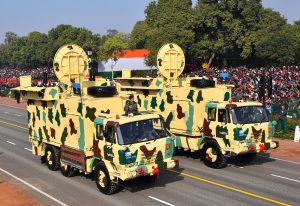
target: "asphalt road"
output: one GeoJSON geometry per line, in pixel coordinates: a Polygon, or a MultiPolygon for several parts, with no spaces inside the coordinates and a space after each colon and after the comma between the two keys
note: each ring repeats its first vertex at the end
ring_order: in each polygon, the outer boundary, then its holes
{"type": "Polygon", "coordinates": [[[71,178],[67,178],[61,175],[59,171],[54,172],[49,170],[46,166],[41,164],[39,159],[30,153],[31,145],[28,141],[27,126],[27,111],[20,109],[0,105],[0,176],[1,178],[18,185],[45,204],[50,205],[171,205],[265,205],[300,205],[300,164],[271,159],[266,157],[258,157],[253,164],[245,166],[236,165],[235,161],[231,159],[228,167],[218,170],[208,168],[200,161],[198,156],[182,152],[176,157],[180,162],[180,168],[175,171],[166,171],[161,174],[159,181],[151,185],[146,185],[137,180],[126,183],[126,188],[120,192],[111,196],[107,196],[102,194],[98,191],[94,181],[89,177],[83,175],[79,175],[71,178]],[[27,185],[15,179],[16,177],[27,183],[27,185]]]}

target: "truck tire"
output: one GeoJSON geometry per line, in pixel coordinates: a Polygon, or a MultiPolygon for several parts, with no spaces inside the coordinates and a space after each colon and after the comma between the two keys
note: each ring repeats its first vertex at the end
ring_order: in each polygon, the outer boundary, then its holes
{"type": "Polygon", "coordinates": [[[63,176],[68,177],[72,177],[76,175],[77,171],[77,169],[67,164],[60,161],[60,170],[63,176]]]}
{"type": "Polygon", "coordinates": [[[156,182],[157,180],[157,175],[155,174],[151,176],[149,175],[145,176],[141,176],[140,179],[141,182],[147,184],[152,184],[156,182]]]}
{"type": "Polygon", "coordinates": [[[108,171],[106,167],[103,162],[99,162],[96,166],[94,170],[94,178],[96,182],[97,188],[98,186],[99,191],[107,195],[109,195],[114,194],[117,190],[118,192],[119,187],[117,184],[111,181],[108,171]]]}
{"type": "Polygon", "coordinates": [[[254,161],[257,156],[257,153],[247,153],[245,154],[240,154],[236,156],[235,155],[235,160],[239,163],[244,164],[248,164],[254,161]]]}
{"type": "Polygon", "coordinates": [[[49,145],[47,145],[45,150],[46,164],[47,166],[50,170],[55,171],[59,169],[60,163],[60,150],[57,148],[53,146],[49,145]]]}
{"type": "Polygon", "coordinates": [[[208,88],[212,87],[211,88],[215,87],[215,82],[214,80],[200,79],[192,79],[190,82],[190,86],[192,87],[201,88],[205,88],[210,87],[208,88]]]}
{"type": "Polygon", "coordinates": [[[216,169],[222,168],[226,166],[227,164],[227,160],[225,156],[223,155],[221,150],[217,142],[213,140],[208,140],[204,145],[202,149],[202,151],[201,158],[206,166],[216,169]]]}
{"type": "Polygon", "coordinates": [[[88,87],[87,91],[89,96],[90,95],[96,97],[110,97],[114,96],[117,92],[116,87],[112,86],[91,86],[93,87],[88,87]]]}

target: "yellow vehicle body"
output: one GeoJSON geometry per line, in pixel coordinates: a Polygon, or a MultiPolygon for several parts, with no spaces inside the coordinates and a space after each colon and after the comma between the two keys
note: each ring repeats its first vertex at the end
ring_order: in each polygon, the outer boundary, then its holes
{"type": "Polygon", "coordinates": [[[32,151],[34,155],[44,157],[49,169],[56,170],[57,161],[59,161],[60,168],[65,176],[71,176],[71,170],[79,170],[88,174],[97,171],[95,175],[97,185],[100,191],[109,194],[114,193],[119,180],[124,181],[139,177],[157,176],[160,170],[175,167],[176,162],[172,158],[174,150],[174,138],[165,129],[161,115],[149,113],[141,113],[137,115],[125,116],[123,110],[130,93],[118,90],[119,85],[109,86],[110,82],[100,78],[95,81],[87,81],[84,65],[87,58],[77,45],[67,45],[59,50],[54,61],[54,69],[62,81],[60,87],[33,87],[29,86],[30,77],[22,77],[21,86],[17,89],[21,91],[22,98],[27,100],[29,139],[32,144],[32,151]],[[78,91],[70,86],[78,80],[80,86],[78,91]],[[76,70],[67,68],[77,64],[76,70]],[[93,93],[98,92],[96,96],[88,91],[93,88],[93,93]],[[104,90],[116,92],[113,93],[103,93],[104,90]],[[62,63],[56,59],[62,59],[62,63]]]}
{"type": "Polygon", "coordinates": [[[141,110],[148,111],[156,111],[165,118],[167,127],[176,137],[175,142],[175,146],[179,149],[189,150],[193,152],[201,150],[207,142],[214,145],[212,150],[207,146],[203,154],[208,160],[207,166],[218,168],[223,167],[227,162],[223,159],[218,163],[214,163],[221,155],[242,157],[240,156],[247,153],[254,154],[277,146],[272,140],[272,125],[265,117],[266,111],[262,104],[257,102],[231,102],[231,89],[232,85],[219,85],[216,80],[209,80],[198,77],[179,77],[184,67],[184,59],[182,50],[176,44],[167,44],[158,52],[157,62],[159,73],[158,78],[145,78],[131,77],[128,71],[124,71],[124,75],[117,80],[121,83],[122,91],[135,91],[135,97],[141,110]],[[263,119],[257,121],[253,120],[246,121],[236,121],[233,117],[232,111],[247,113],[251,113],[251,109],[255,109],[263,115],[263,119]],[[221,154],[217,153],[219,149],[221,154]]]}

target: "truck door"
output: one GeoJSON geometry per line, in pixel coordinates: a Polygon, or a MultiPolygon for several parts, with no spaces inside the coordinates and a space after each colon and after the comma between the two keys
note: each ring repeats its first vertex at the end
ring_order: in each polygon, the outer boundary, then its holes
{"type": "Polygon", "coordinates": [[[97,123],[96,126],[96,139],[93,144],[94,156],[99,157],[97,158],[102,159],[103,156],[104,158],[104,160],[113,161],[114,155],[113,151],[113,147],[115,144],[115,130],[113,125],[109,125],[109,124],[106,125],[102,123],[97,123]]]}

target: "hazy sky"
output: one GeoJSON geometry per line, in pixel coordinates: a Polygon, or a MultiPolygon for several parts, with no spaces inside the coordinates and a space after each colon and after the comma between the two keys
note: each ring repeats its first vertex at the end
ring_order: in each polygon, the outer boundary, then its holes
{"type": "MultiPolygon", "coordinates": [[[[116,29],[123,32],[130,32],[132,29],[136,21],[144,19],[144,10],[145,8],[151,0],[91,0],[87,1],[65,0],[0,0],[0,44],[4,41],[5,32],[10,31],[17,33],[20,36],[25,35],[32,31],[37,31],[46,33],[52,28],[60,24],[70,24],[77,27],[84,27],[95,33],[105,34],[107,29],[116,29]]],[[[291,23],[296,20],[300,20],[300,0],[262,0],[264,6],[278,11],[291,23]]]]}

